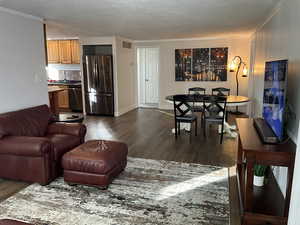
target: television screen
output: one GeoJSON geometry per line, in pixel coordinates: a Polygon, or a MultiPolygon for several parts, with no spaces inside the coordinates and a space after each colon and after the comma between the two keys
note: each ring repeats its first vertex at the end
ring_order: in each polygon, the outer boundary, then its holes
{"type": "Polygon", "coordinates": [[[279,61],[266,62],[265,69],[264,93],[263,104],[263,116],[265,120],[272,129],[275,134],[281,141],[284,137],[284,120],[283,122],[285,103],[285,99],[287,71],[287,66],[288,60],[281,60],[279,61]]]}

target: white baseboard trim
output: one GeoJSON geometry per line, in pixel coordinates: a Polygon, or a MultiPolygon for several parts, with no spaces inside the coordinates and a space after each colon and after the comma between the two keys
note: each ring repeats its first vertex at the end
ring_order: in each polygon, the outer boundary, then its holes
{"type": "Polygon", "coordinates": [[[134,105],[131,105],[127,107],[121,109],[121,110],[117,111],[116,110],[114,114],[117,118],[118,117],[134,109],[138,107],[137,104],[132,104],[134,105]]]}
{"type": "Polygon", "coordinates": [[[158,109],[163,110],[173,110],[173,105],[171,104],[167,104],[169,105],[162,104],[164,105],[159,105],[158,109]]]}

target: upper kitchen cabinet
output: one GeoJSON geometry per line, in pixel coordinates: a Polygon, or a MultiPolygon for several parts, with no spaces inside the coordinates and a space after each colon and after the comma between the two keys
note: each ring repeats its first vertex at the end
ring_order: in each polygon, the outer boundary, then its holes
{"type": "Polygon", "coordinates": [[[47,41],[47,49],[48,59],[48,63],[51,64],[51,63],[53,64],[60,63],[59,48],[59,41],[57,40],[49,40],[51,41],[47,41]]]}
{"type": "Polygon", "coordinates": [[[80,48],[79,41],[77,40],[71,40],[71,52],[72,64],[80,64],[80,48]]]}
{"type": "Polygon", "coordinates": [[[72,63],[71,52],[71,40],[59,40],[59,47],[60,59],[60,63],[63,64],[70,64],[72,63]]]}
{"type": "Polygon", "coordinates": [[[80,48],[79,41],[77,40],[48,40],[47,43],[48,63],[51,64],[80,64],[80,48]]]}

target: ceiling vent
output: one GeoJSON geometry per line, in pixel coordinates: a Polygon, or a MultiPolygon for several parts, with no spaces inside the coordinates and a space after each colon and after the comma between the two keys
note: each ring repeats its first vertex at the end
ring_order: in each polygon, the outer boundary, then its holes
{"type": "Polygon", "coordinates": [[[131,42],[123,41],[122,44],[123,48],[131,49],[132,47],[132,43],[131,42]]]}

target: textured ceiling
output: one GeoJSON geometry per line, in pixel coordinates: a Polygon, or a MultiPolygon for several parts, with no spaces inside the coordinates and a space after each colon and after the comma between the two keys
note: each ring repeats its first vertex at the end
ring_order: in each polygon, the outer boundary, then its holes
{"type": "Polygon", "coordinates": [[[251,33],[259,23],[261,23],[279,0],[0,0],[0,6],[12,9],[46,19],[48,26],[48,31],[49,37],[74,36],[86,35],[95,36],[105,36],[118,35],[137,40],[143,40],[169,38],[178,38],[209,37],[223,35],[246,35],[251,33]]]}

